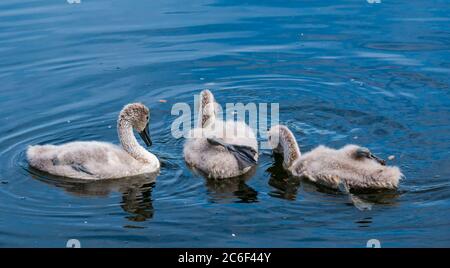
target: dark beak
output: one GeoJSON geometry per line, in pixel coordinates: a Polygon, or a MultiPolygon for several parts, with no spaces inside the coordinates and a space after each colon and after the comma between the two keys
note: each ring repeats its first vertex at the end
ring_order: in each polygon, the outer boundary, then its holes
{"type": "Polygon", "coordinates": [[[386,166],[386,161],[372,154],[370,154],[370,157],[375,160],[380,164],[384,166],[385,164],[386,166]]]}
{"type": "Polygon", "coordinates": [[[152,145],[152,143],[149,132],[149,127],[148,122],[147,124],[143,131],[138,133],[148,147],[152,145]]]}

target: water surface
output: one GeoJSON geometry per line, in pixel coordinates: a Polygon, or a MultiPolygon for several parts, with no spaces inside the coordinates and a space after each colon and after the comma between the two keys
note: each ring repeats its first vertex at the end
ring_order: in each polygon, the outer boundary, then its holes
{"type": "Polygon", "coordinates": [[[367,239],[379,239],[384,247],[450,246],[450,97],[450,6],[447,1],[383,1],[379,4],[371,4],[364,0],[331,1],[232,1],[218,0],[182,1],[165,0],[143,1],[82,0],[80,4],[68,4],[66,0],[2,0],[0,7],[0,247],[64,247],[69,238],[79,239],[84,247],[364,247],[367,239]],[[280,121],[293,129],[303,152],[323,143],[336,148],[349,143],[363,144],[382,157],[395,156],[391,164],[399,165],[406,177],[396,193],[383,192],[357,196],[372,205],[372,210],[358,210],[348,195],[320,188],[310,183],[288,178],[269,151],[262,151],[259,165],[252,178],[221,183],[206,180],[187,169],[182,157],[183,139],[173,139],[170,126],[176,116],[171,115],[172,105],[179,102],[193,103],[193,95],[205,88],[211,88],[220,103],[247,102],[280,104],[280,121]],[[140,101],[151,107],[152,114],[150,130],[155,144],[150,148],[163,162],[161,173],[155,180],[139,179],[102,183],[82,184],[56,178],[29,168],[25,158],[26,147],[31,144],[60,143],[78,140],[97,140],[118,143],[115,127],[117,115],[125,103],[140,101]]]}

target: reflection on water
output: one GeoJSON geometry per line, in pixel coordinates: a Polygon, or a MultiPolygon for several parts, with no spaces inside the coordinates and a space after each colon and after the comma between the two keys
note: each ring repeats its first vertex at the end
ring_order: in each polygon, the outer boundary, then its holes
{"type": "Polygon", "coordinates": [[[268,184],[276,189],[268,194],[274,197],[281,198],[289,200],[295,200],[301,183],[301,178],[294,178],[290,177],[288,173],[284,169],[282,163],[283,163],[283,159],[282,155],[278,154],[273,154],[274,161],[273,165],[266,170],[270,174],[270,178],[268,184]]]}
{"type": "Polygon", "coordinates": [[[232,178],[222,179],[218,179],[208,178],[208,175],[203,172],[202,171],[190,166],[188,166],[191,171],[198,176],[202,177],[205,181],[205,185],[208,190],[208,194],[210,198],[211,202],[221,203],[236,199],[238,203],[250,203],[258,201],[258,192],[251,187],[247,184],[250,179],[254,176],[256,172],[257,166],[253,167],[246,173],[241,176],[232,178]]]}
{"type": "Polygon", "coordinates": [[[126,218],[131,221],[136,222],[144,221],[153,217],[154,212],[151,193],[155,185],[156,178],[159,173],[142,175],[117,179],[113,179],[90,181],[80,180],[55,176],[45,173],[31,167],[29,167],[29,171],[32,177],[47,184],[60,188],[72,195],[85,198],[92,197],[107,197],[113,192],[117,192],[121,194],[122,198],[119,206],[126,212],[130,214],[126,218]]]}
{"type": "Polygon", "coordinates": [[[245,174],[239,177],[227,179],[214,179],[206,178],[205,184],[208,190],[208,193],[212,202],[218,202],[216,203],[226,202],[226,200],[231,199],[237,198],[238,202],[249,203],[258,202],[258,192],[247,184],[249,180],[253,177],[255,173],[256,167],[254,167],[245,174]]]}
{"type": "Polygon", "coordinates": [[[141,222],[142,221],[153,218],[154,211],[152,203],[152,199],[151,194],[154,184],[155,183],[147,183],[137,187],[129,187],[126,191],[122,192],[122,201],[121,206],[124,210],[132,215],[126,217],[131,221],[141,222]]]}
{"type": "Polygon", "coordinates": [[[356,221],[356,224],[358,224],[358,227],[362,228],[366,228],[370,227],[370,226],[372,222],[372,217],[364,217],[363,219],[356,221]]]}

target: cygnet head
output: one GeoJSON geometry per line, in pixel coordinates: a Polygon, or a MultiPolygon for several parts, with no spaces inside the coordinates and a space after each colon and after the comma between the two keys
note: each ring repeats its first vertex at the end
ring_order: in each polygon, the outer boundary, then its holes
{"type": "Polygon", "coordinates": [[[279,153],[280,153],[280,131],[280,127],[281,126],[277,125],[272,127],[268,130],[268,141],[271,148],[275,151],[279,153]]]}
{"type": "Polygon", "coordinates": [[[201,120],[199,123],[201,127],[205,127],[214,122],[215,118],[216,110],[218,108],[213,95],[210,90],[206,89],[202,91],[201,90],[200,96],[198,102],[200,120],[201,120]]]}
{"type": "Polygon", "coordinates": [[[148,124],[150,115],[150,111],[144,104],[140,103],[133,103],[125,106],[120,113],[119,118],[119,125],[122,123],[131,124],[132,128],[139,132],[141,137],[147,146],[151,146],[152,144],[149,133],[149,128],[148,124]]]}
{"type": "Polygon", "coordinates": [[[360,160],[369,159],[376,162],[381,165],[384,166],[386,165],[386,161],[378,157],[371,152],[368,148],[355,145],[348,145],[343,148],[344,153],[345,151],[349,157],[356,160],[360,160]]]}
{"type": "MultiPolygon", "coordinates": [[[[282,153],[284,148],[282,147],[296,147],[297,145],[295,138],[293,134],[286,126],[282,125],[276,125],[272,127],[271,127],[269,131],[268,132],[268,140],[271,147],[274,151],[278,153],[282,153]]],[[[297,149],[295,148],[289,148],[292,149],[297,149]]]]}
{"type": "Polygon", "coordinates": [[[282,125],[276,125],[271,128],[268,133],[268,137],[269,143],[275,153],[282,153],[284,161],[283,160],[283,165],[287,168],[291,167],[296,160],[300,157],[301,153],[294,135],[286,126],[282,125]]]}

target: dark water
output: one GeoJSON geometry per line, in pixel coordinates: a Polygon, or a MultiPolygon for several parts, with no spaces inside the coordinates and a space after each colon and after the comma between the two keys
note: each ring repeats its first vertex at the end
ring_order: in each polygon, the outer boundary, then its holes
{"type": "Polygon", "coordinates": [[[327,1],[230,1],[220,0],[198,1],[140,1],[82,0],[81,4],[69,4],[64,0],[2,0],[0,6],[0,247],[64,247],[69,238],[79,239],[83,247],[260,247],[364,247],[368,239],[379,239],[384,247],[450,246],[450,97],[450,6],[448,1],[383,1],[378,5],[362,0],[333,2],[327,1]],[[365,145],[384,158],[394,154],[393,164],[400,166],[406,177],[397,193],[376,193],[358,196],[373,206],[371,210],[359,211],[346,195],[287,178],[268,151],[263,151],[255,175],[247,181],[234,181],[218,184],[194,175],[185,165],[182,156],[183,139],[175,140],[171,135],[172,105],[179,102],[193,103],[193,95],[205,88],[212,88],[219,102],[272,102],[280,104],[280,121],[291,127],[305,152],[322,143],[334,147],[350,143],[365,145]],[[115,127],[117,113],[125,103],[141,101],[152,108],[151,131],[155,144],[150,148],[163,162],[161,173],[155,182],[138,179],[103,183],[83,184],[62,180],[31,170],[27,164],[24,152],[28,144],[61,143],[77,140],[99,140],[118,143],[115,127]]]}

